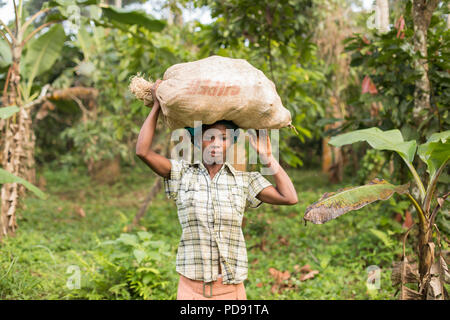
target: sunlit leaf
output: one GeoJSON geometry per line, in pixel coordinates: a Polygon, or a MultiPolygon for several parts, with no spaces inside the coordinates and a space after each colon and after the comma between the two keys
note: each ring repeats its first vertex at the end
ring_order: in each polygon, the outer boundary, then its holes
{"type": "Polygon", "coordinates": [[[385,131],[383,131],[376,127],[353,131],[332,137],[329,143],[337,147],[340,147],[347,144],[352,144],[356,142],[364,141],[368,142],[371,147],[378,150],[388,150],[395,151],[406,160],[410,163],[413,161],[416,150],[416,141],[413,140],[405,142],[400,131],[396,129],[385,131]]]}
{"type": "Polygon", "coordinates": [[[450,157],[450,130],[446,131],[432,134],[425,144],[420,145],[418,149],[418,154],[421,159],[427,164],[427,170],[432,180],[437,171],[445,162],[449,161],[450,157]]]}
{"type": "Polygon", "coordinates": [[[32,85],[35,78],[52,67],[57,59],[61,58],[61,53],[65,39],[65,32],[61,24],[55,24],[45,33],[37,38],[35,38],[28,44],[26,53],[24,58],[21,62],[21,75],[27,80],[27,87],[26,92],[30,95],[32,85]]]}
{"type": "Polygon", "coordinates": [[[137,249],[133,250],[133,253],[138,263],[140,263],[147,255],[145,251],[137,249]]]}

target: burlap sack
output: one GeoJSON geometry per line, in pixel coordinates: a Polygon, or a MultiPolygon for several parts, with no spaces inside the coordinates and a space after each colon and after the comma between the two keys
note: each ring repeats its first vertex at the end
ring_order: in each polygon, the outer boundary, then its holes
{"type": "MultiPolygon", "coordinates": [[[[156,95],[160,102],[164,120],[171,130],[186,127],[194,127],[194,120],[202,121],[203,124],[210,124],[223,119],[232,121],[241,128],[246,129],[277,129],[291,125],[291,114],[283,105],[273,82],[266,77],[262,72],[251,65],[245,60],[216,56],[212,56],[198,61],[177,64],[167,69],[157,90],[156,95]]],[[[130,90],[147,105],[151,106],[153,102],[150,91],[153,84],[139,77],[134,76],[130,84],[130,90]]]]}

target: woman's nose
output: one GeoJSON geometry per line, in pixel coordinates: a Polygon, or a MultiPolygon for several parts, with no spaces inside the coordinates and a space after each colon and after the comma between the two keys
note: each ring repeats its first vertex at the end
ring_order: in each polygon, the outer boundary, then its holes
{"type": "Polygon", "coordinates": [[[220,147],[222,146],[221,141],[221,139],[217,139],[214,137],[213,136],[211,144],[213,148],[214,147],[220,147]]]}

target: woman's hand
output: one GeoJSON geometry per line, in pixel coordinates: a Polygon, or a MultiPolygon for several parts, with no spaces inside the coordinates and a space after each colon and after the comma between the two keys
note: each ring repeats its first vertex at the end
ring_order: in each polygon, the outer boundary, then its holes
{"type": "Polygon", "coordinates": [[[263,164],[267,165],[269,173],[265,173],[273,176],[276,184],[276,189],[273,185],[263,189],[256,197],[263,202],[272,204],[291,205],[296,204],[298,200],[294,185],[285,171],[274,157],[273,158],[270,140],[267,129],[261,130],[261,134],[256,135],[250,132],[249,139],[250,143],[254,149],[256,149],[261,159],[263,164]]]}
{"type": "Polygon", "coordinates": [[[249,131],[249,139],[250,143],[252,146],[257,152],[260,155],[262,162],[266,164],[270,159],[272,155],[272,152],[270,140],[267,129],[264,129],[262,134],[260,136],[258,130],[256,130],[257,135],[249,131]]]}
{"type": "Polygon", "coordinates": [[[156,91],[158,87],[162,81],[163,80],[158,79],[154,84],[151,90],[152,97],[154,102],[153,107],[154,107],[158,108],[160,105],[160,103],[156,95],[156,91]]]}

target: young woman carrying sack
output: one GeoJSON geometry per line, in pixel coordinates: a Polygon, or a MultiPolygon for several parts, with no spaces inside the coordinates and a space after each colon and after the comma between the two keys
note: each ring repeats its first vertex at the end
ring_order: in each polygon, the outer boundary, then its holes
{"type": "MultiPolygon", "coordinates": [[[[247,278],[248,266],[246,246],[241,227],[243,215],[246,208],[258,208],[263,202],[278,205],[293,205],[298,202],[296,190],[288,175],[273,156],[268,134],[265,143],[261,143],[261,136],[250,135],[249,140],[252,146],[257,152],[262,162],[273,172],[276,188],[257,171],[249,172],[236,170],[226,159],[227,152],[236,141],[236,127],[231,121],[218,121],[201,127],[201,141],[195,140],[192,128],[188,128],[191,134],[191,141],[197,148],[201,147],[203,158],[192,163],[183,160],[169,159],[152,150],[151,146],[160,109],[159,99],[154,99],[154,104],[140,131],[136,147],[136,154],[156,173],[164,178],[164,186],[167,197],[176,202],[179,220],[182,228],[182,234],[178,249],[176,261],[176,269],[180,276],[178,287],[177,299],[234,300],[246,300],[246,295],[243,282],[247,278]]],[[[157,98],[156,91],[161,80],[157,80],[152,89],[152,96],[157,98]]]]}

